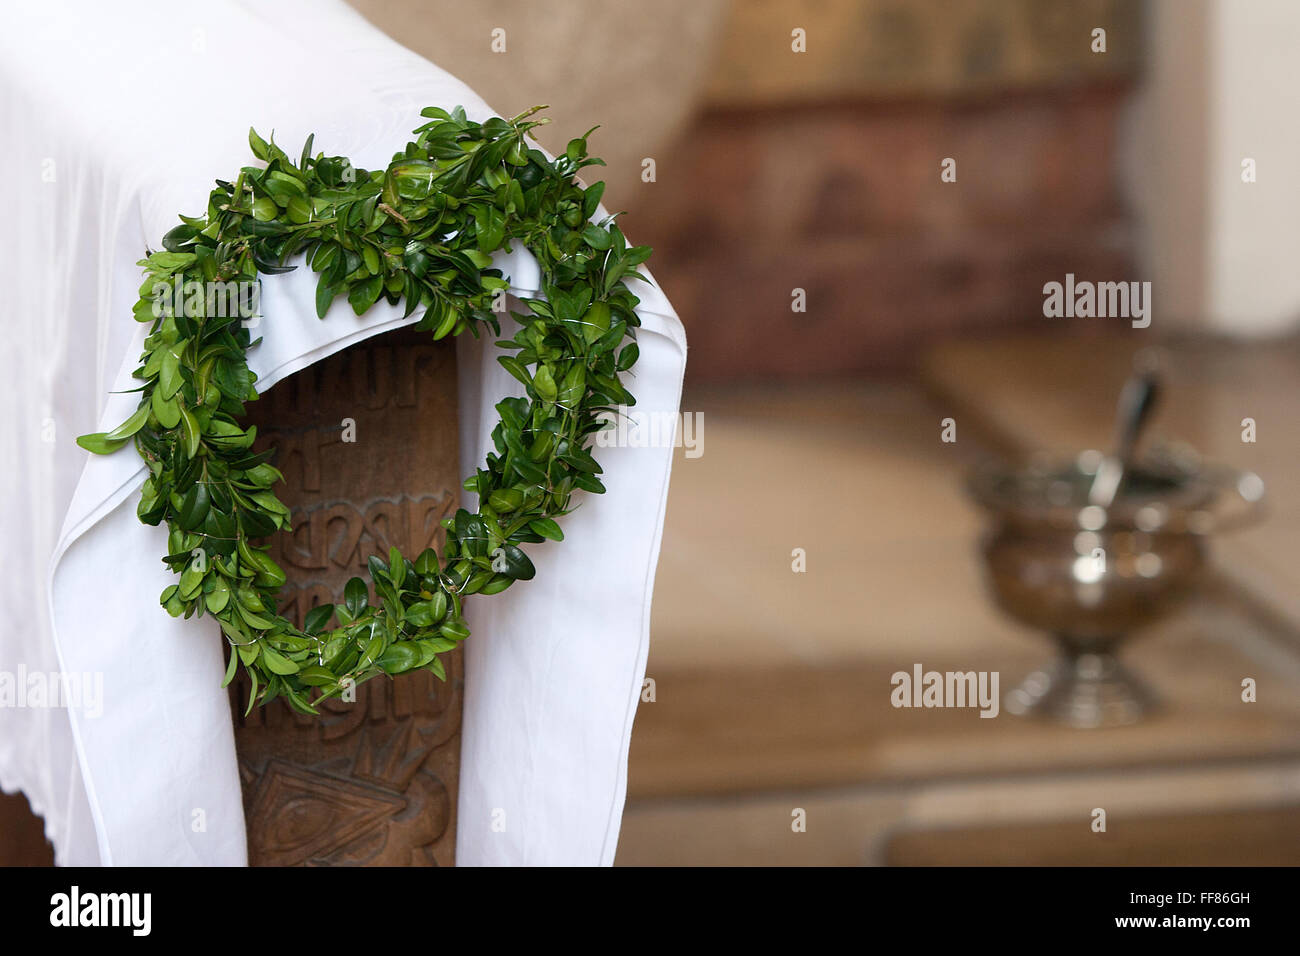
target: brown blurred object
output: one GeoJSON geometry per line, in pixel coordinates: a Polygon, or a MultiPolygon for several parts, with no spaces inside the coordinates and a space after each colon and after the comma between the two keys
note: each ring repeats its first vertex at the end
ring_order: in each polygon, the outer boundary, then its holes
{"type": "Polygon", "coordinates": [[[875,0],[822,0],[812,3],[783,0],[748,0],[732,5],[718,59],[709,77],[707,92],[710,103],[736,106],[818,102],[855,97],[961,95],[1037,86],[1125,79],[1134,72],[1141,53],[1141,5],[1130,0],[875,0]],[[792,29],[805,30],[808,54],[782,60],[783,69],[772,69],[772,63],[791,51],[792,29]],[[1106,54],[1092,53],[1092,29],[1106,28],[1106,54]]]}
{"type": "Polygon", "coordinates": [[[767,2],[734,6],[705,110],[658,168],[659,182],[641,185],[647,199],[635,202],[628,229],[657,250],[652,265],[688,328],[692,381],[783,377],[901,367],[926,343],[950,333],[1042,325],[1041,284],[1069,273],[1118,279],[1132,276],[1134,222],[1122,203],[1118,176],[1119,116],[1136,77],[1140,39],[1138,5],[1110,0],[1068,5],[1018,0],[907,3],[846,1],[812,5],[767,2]],[[807,28],[807,53],[791,52],[790,29],[807,28]],[[1093,28],[1107,29],[1107,53],[1090,52],[1093,28]],[[941,162],[956,159],[956,182],[941,182],[941,162]],[[806,292],[806,312],[791,311],[795,289],[806,292]]]}
{"type": "Polygon", "coordinates": [[[53,866],[53,849],[45,839],[42,820],[33,815],[24,794],[19,793],[12,795],[0,793],[0,866],[53,866]]]}
{"type": "Polygon", "coordinates": [[[903,832],[890,839],[885,852],[885,865],[918,866],[1295,866],[1295,847],[1300,844],[1300,809],[1286,807],[1254,811],[1169,815],[1131,818],[1108,830],[1106,839],[1074,823],[1036,824],[1007,827],[982,827],[903,832]]]}

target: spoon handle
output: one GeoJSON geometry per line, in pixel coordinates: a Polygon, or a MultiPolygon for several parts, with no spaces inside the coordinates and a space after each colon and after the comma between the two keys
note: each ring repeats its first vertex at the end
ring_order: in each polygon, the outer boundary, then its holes
{"type": "Polygon", "coordinates": [[[1089,504],[1109,508],[1117,493],[1126,471],[1130,468],[1137,441],[1155,405],[1159,392],[1158,382],[1154,369],[1148,367],[1134,372],[1122,388],[1117,407],[1115,453],[1102,459],[1089,491],[1089,504]]]}
{"type": "Polygon", "coordinates": [[[1159,383],[1153,371],[1141,371],[1133,374],[1124,385],[1119,399],[1117,411],[1116,457],[1127,467],[1130,463],[1139,436],[1150,416],[1159,395],[1159,383]]]}

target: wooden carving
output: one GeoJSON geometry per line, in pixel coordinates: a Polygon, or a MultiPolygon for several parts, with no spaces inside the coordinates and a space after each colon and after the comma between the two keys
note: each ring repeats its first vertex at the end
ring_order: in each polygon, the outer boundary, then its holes
{"type": "MultiPolygon", "coordinates": [[[[457,510],[459,484],[455,348],[451,342],[432,343],[427,333],[399,330],[353,346],[282,381],[250,407],[250,420],[259,426],[258,448],[273,446],[287,485],[276,490],[292,512],[292,529],[273,538],[271,554],[287,573],[280,611],[301,625],[304,613],[320,603],[342,603],[345,581],[356,575],[368,581],[367,558],[396,546],[408,557],[442,541],[441,519],[457,510]]],[[[296,714],[278,700],[243,717],[248,683],[236,680],[231,693],[247,820],[250,861],[253,865],[448,865],[453,864],[463,682],[461,651],[443,656],[449,679],[444,683],[428,672],[372,680],[358,687],[356,702],[329,701],[318,719],[296,714]]]]}

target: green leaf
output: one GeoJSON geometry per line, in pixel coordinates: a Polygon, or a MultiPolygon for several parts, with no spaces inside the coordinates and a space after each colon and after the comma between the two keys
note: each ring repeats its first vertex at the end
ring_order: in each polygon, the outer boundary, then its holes
{"type": "Polygon", "coordinates": [[[583,240],[596,251],[607,251],[613,244],[613,238],[609,231],[593,223],[589,223],[583,230],[583,240]]]}
{"type": "Polygon", "coordinates": [[[422,576],[429,575],[435,572],[438,568],[439,564],[436,552],[431,548],[426,548],[414,562],[416,573],[422,576]]]}
{"type": "Polygon", "coordinates": [[[487,207],[478,207],[475,212],[478,251],[486,255],[501,247],[504,241],[505,225],[505,219],[504,214],[493,206],[487,207]]]}
{"type": "Polygon", "coordinates": [[[590,473],[600,473],[603,469],[590,454],[584,450],[576,448],[559,457],[567,464],[580,471],[590,473]]]}
{"type": "Polygon", "coordinates": [[[388,674],[399,674],[419,666],[421,652],[417,645],[410,642],[405,641],[391,644],[377,660],[378,665],[388,674]]]}
{"type": "Polygon", "coordinates": [[[543,401],[554,402],[557,396],[557,387],[549,367],[542,365],[537,370],[533,377],[533,386],[543,401]]]}
{"type": "Polygon", "coordinates": [[[249,626],[257,630],[265,631],[273,627],[275,622],[266,617],[260,615],[249,609],[237,601],[236,605],[238,613],[249,626]]]}
{"type": "Polygon", "coordinates": [[[391,576],[394,586],[400,589],[405,578],[406,570],[406,565],[405,560],[400,551],[395,547],[391,547],[389,554],[389,565],[391,576]]]}
{"type": "Polygon", "coordinates": [[[182,406],[180,411],[185,453],[187,457],[192,459],[197,453],[200,445],[201,437],[201,432],[196,419],[189,409],[182,406]]]}
{"type": "Polygon", "coordinates": [[[439,590],[435,593],[433,598],[428,602],[432,619],[432,623],[436,624],[446,616],[448,610],[449,602],[447,595],[444,591],[439,590]]]}
{"type": "Polygon", "coordinates": [[[489,497],[489,505],[499,514],[511,512],[519,508],[523,503],[525,494],[520,490],[513,487],[508,489],[499,489],[491,493],[489,497]]]}
{"type": "Polygon", "coordinates": [[[605,183],[602,181],[598,181],[586,189],[583,200],[583,217],[589,219],[594,215],[601,199],[605,188],[605,183]]]}
{"type": "Polygon", "coordinates": [[[230,595],[229,587],[224,580],[218,580],[212,591],[205,595],[205,603],[209,612],[215,614],[221,611],[227,606],[230,595]]]}
{"type": "Polygon", "coordinates": [[[255,582],[262,586],[268,586],[274,588],[280,588],[286,581],[286,575],[282,568],[268,557],[267,562],[267,567],[255,577],[255,582]]]}
{"type": "Polygon", "coordinates": [[[488,596],[499,593],[505,590],[513,584],[515,579],[503,574],[497,574],[488,581],[478,592],[483,595],[488,596]]]}
{"type": "Polygon", "coordinates": [[[155,416],[163,427],[169,429],[175,428],[179,423],[181,418],[179,404],[174,397],[170,399],[164,399],[160,388],[154,388],[151,397],[151,407],[155,416]]]}
{"type": "Polygon", "coordinates": [[[316,311],[319,318],[324,318],[337,293],[337,287],[322,279],[317,286],[315,298],[316,311]]]}
{"type": "Polygon", "coordinates": [[[500,569],[500,573],[510,578],[518,580],[531,580],[535,575],[535,568],[531,561],[520,548],[512,544],[503,545],[504,568],[500,569]]]}
{"type": "Polygon", "coordinates": [[[436,329],[433,337],[435,341],[442,339],[454,329],[459,319],[458,313],[453,308],[447,308],[445,315],[443,316],[436,329]]]}
{"type": "Polygon", "coordinates": [[[261,463],[248,471],[246,477],[249,482],[260,488],[268,488],[284,477],[277,469],[266,463],[261,463]]]}
{"type": "Polygon", "coordinates": [[[261,657],[264,664],[268,670],[277,675],[289,675],[296,674],[299,670],[299,665],[263,643],[261,657]]]}
{"type": "Polygon", "coordinates": [[[300,168],[305,169],[312,154],[312,148],[314,141],[314,133],[308,135],[304,145],[298,165],[300,168]]]}
{"type": "Polygon", "coordinates": [[[453,640],[465,640],[470,634],[469,628],[465,625],[463,621],[448,621],[439,628],[439,633],[453,640]]]}
{"type": "Polygon", "coordinates": [[[372,631],[372,636],[368,641],[357,665],[358,669],[365,669],[374,663],[383,652],[385,641],[383,631],[372,631]]]}
{"type": "Polygon", "coordinates": [[[331,602],[313,608],[307,612],[304,618],[304,631],[309,634],[318,634],[326,625],[334,613],[334,606],[331,602]]]}
{"type": "Polygon", "coordinates": [[[298,680],[303,684],[313,687],[326,687],[335,683],[338,679],[330,670],[317,664],[308,664],[300,667],[298,674],[298,680]]]}
{"type": "Polygon", "coordinates": [[[525,366],[516,358],[512,356],[498,356],[497,361],[515,378],[526,386],[531,384],[531,379],[525,366]]]}
{"type": "Polygon", "coordinates": [[[229,658],[227,670],[221,686],[223,688],[227,687],[233,679],[235,675],[239,658],[233,647],[229,650],[229,658]]]}
{"type": "Polygon", "coordinates": [[[576,409],[586,390],[586,370],[582,364],[575,364],[566,376],[560,388],[556,399],[557,403],[567,409],[576,409]]]}
{"type": "Polygon", "coordinates": [[[178,356],[168,347],[164,347],[161,354],[158,386],[164,399],[171,399],[181,387],[183,383],[183,379],[180,373],[178,356]]]}
{"type": "Polygon", "coordinates": [[[192,264],[196,261],[196,254],[187,252],[155,252],[149,256],[146,261],[156,275],[169,275],[192,264]]]}
{"type": "Polygon", "coordinates": [[[308,201],[302,197],[296,196],[290,199],[286,210],[289,220],[296,224],[306,224],[312,219],[311,207],[308,201]]]}
{"type": "Polygon", "coordinates": [[[546,472],[537,465],[523,457],[515,457],[512,461],[512,468],[527,482],[533,484],[544,485],[548,480],[546,472]]]}
{"type": "Polygon", "coordinates": [[[357,316],[363,315],[376,301],[383,289],[383,276],[375,275],[352,286],[349,292],[348,300],[357,316]]]}
{"type": "Polygon", "coordinates": [[[209,495],[206,484],[197,481],[189,490],[184,497],[177,520],[182,528],[186,530],[195,530],[199,528],[206,517],[210,506],[209,495]]]}
{"type": "Polygon", "coordinates": [[[248,142],[251,150],[257,158],[264,161],[268,160],[269,152],[268,145],[256,132],[251,126],[248,135],[248,142]]]}
{"type": "Polygon", "coordinates": [[[609,330],[611,322],[611,311],[607,302],[598,301],[593,303],[582,318],[582,333],[585,340],[589,343],[593,342],[609,330]]]}
{"type": "Polygon", "coordinates": [[[365,581],[359,577],[352,577],[345,586],[345,604],[354,619],[360,616],[361,612],[367,605],[369,593],[365,581]]]}
{"type": "Polygon", "coordinates": [[[253,374],[242,361],[224,357],[217,360],[213,369],[213,379],[224,396],[242,401],[248,398],[253,379],[253,374]]]}
{"type": "Polygon", "coordinates": [[[130,439],[109,440],[106,433],[100,432],[79,436],[76,440],[77,444],[88,451],[97,454],[110,454],[123,446],[130,439]]]}
{"type": "Polygon", "coordinates": [[[235,647],[241,661],[246,667],[252,664],[260,654],[261,647],[258,643],[250,641],[250,637],[241,629],[228,625],[223,619],[221,622],[222,628],[234,640],[238,641],[235,647]]]}
{"type": "Polygon", "coordinates": [[[429,602],[418,602],[407,608],[405,617],[406,621],[420,628],[431,627],[435,620],[432,612],[432,608],[429,602]]]}
{"type": "Polygon", "coordinates": [[[105,435],[106,441],[120,441],[129,438],[142,428],[147,420],[150,410],[149,404],[145,403],[122,424],[105,435]]]}
{"type": "Polygon", "coordinates": [[[529,527],[532,531],[545,538],[556,541],[562,541],[564,537],[563,532],[558,524],[552,519],[548,517],[543,517],[530,522],[529,527]]]}
{"type": "Polygon", "coordinates": [[[426,160],[413,160],[393,166],[390,171],[399,196],[405,199],[421,200],[429,197],[437,172],[436,166],[426,160]]]}
{"type": "Polygon", "coordinates": [[[272,491],[260,491],[249,496],[252,500],[268,512],[287,518],[291,513],[288,507],[283,504],[272,491]]]}
{"type": "Polygon", "coordinates": [[[201,586],[204,574],[192,564],[186,566],[180,577],[178,595],[180,599],[187,601],[197,594],[201,586]]]}

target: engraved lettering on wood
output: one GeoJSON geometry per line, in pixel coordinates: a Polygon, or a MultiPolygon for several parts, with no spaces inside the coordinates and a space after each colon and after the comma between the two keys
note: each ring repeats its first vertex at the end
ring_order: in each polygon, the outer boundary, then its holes
{"type": "MultiPolygon", "coordinates": [[[[322,603],[341,603],[345,581],[356,575],[368,581],[367,558],[396,546],[409,558],[442,541],[441,519],[455,512],[458,503],[457,416],[454,344],[430,342],[428,334],[401,329],[349,348],[284,380],[250,407],[250,419],[259,426],[258,448],[274,446],[287,483],[277,491],[292,511],[292,528],[271,540],[272,554],[289,578],[281,593],[281,612],[300,624],[308,609],[322,603]]],[[[356,702],[328,701],[317,719],[295,714],[278,700],[243,717],[249,687],[239,680],[231,690],[249,834],[250,861],[256,865],[448,865],[453,862],[463,680],[461,651],[443,656],[449,677],[445,684],[425,671],[392,679],[376,678],[358,687],[356,702]]]]}

